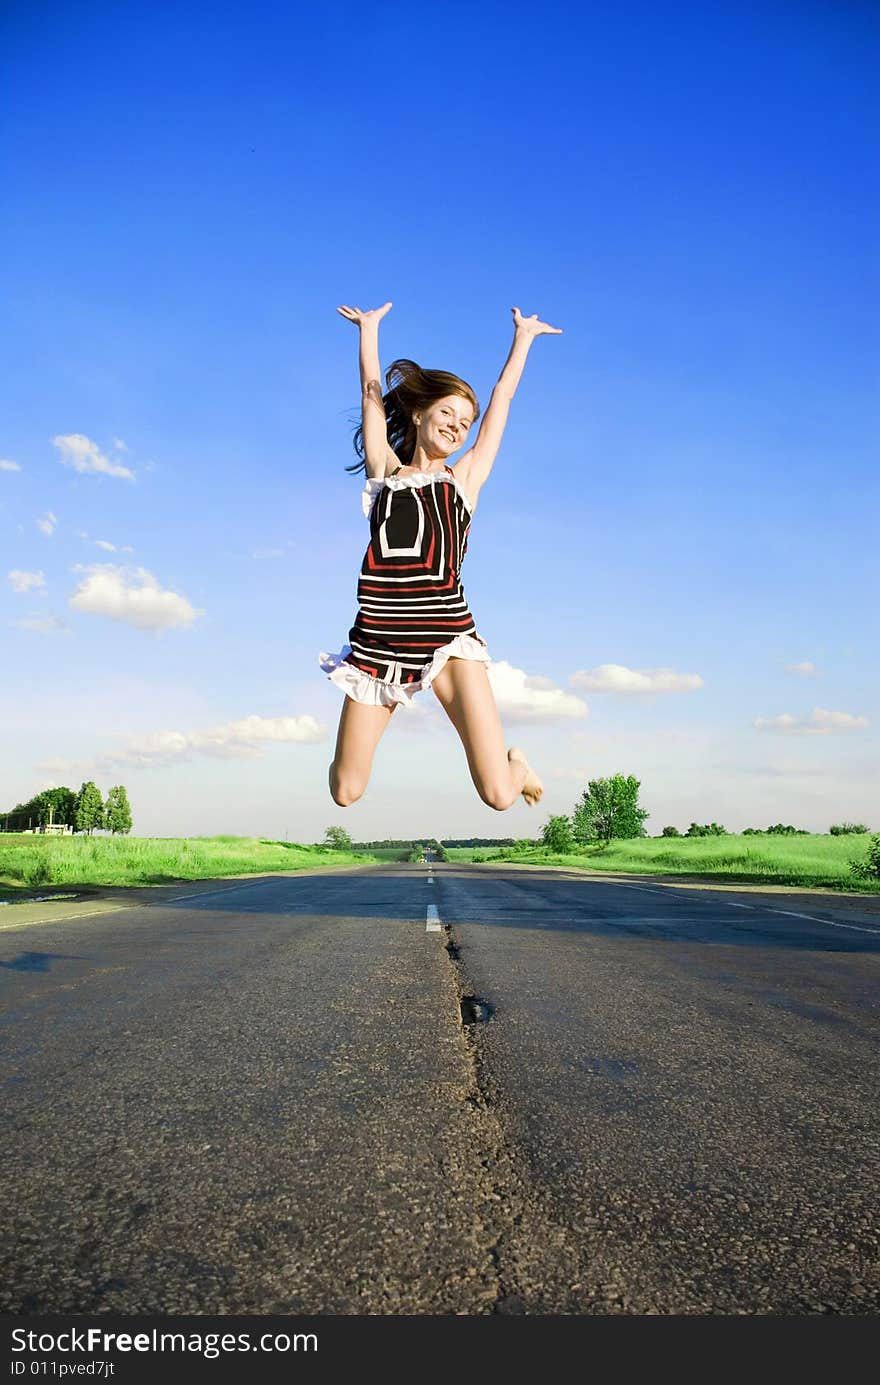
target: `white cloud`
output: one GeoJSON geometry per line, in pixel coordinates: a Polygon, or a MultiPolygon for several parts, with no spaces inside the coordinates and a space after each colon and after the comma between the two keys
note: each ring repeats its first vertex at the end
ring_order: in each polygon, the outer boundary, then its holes
{"type": "MultiPolygon", "coordinates": [[[[131,545],[117,545],[109,541],[100,539],[90,540],[93,543],[106,551],[133,554],[134,550],[131,545]]],[[[85,540],[90,538],[89,534],[85,531],[78,530],[74,531],[76,536],[85,540]]]]}
{"type": "Polygon", "coordinates": [[[62,463],[81,473],[97,473],[129,479],[134,479],[134,474],[131,469],[106,457],[100,450],[96,444],[83,434],[74,433],[67,435],[56,435],[51,442],[61,454],[62,463]]]}
{"type": "Polygon", "coordinates": [[[47,774],[63,775],[83,767],[91,767],[91,762],[86,762],[56,757],[52,757],[36,764],[35,769],[47,774]]]}
{"type": "Polygon", "coordinates": [[[870,724],[867,717],[854,715],[844,712],[817,707],[813,709],[809,718],[798,718],[789,713],[784,713],[772,718],[758,717],[754,719],[754,725],[757,729],[798,734],[825,735],[835,732],[864,728],[870,724]]]}
{"type": "Polygon", "coordinates": [[[38,518],[36,521],[38,527],[45,535],[52,537],[54,528],[57,524],[57,518],[50,510],[43,516],[38,518]]]}
{"type": "Polygon", "coordinates": [[[598,777],[595,764],[594,764],[589,766],[585,765],[581,766],[576,765],[566,766],[553,766],[549,772],[549,777],[556,779],[575,779],[584,784],[588,783],[590,779],[598,777]]]}
{"type": "Polygon", "coordinates": [[[156,578],[144,568],[128,569],[108,564],[75,565],[72,570],[88,573],[68,602],[74,609],[107,617],[141,629],[160,630],[172,627],[189,627],[204,611],[193,607],[187,598],[180,594],[160,587],[156,578]]]}
{"type": "Polygon", "coordinates": [[[511,721],[547,721],[586,717],[589,713],[588,704],[580,698],[557,687],[551,679],[537,675],[529,675],[504,660],[494,660],[488,666],[488,674],[501,715],[511,721]]]}
{"type": "Polygon", "coordinates": [[[812,677],[818,675],[818,670],[814,663],[810,661],[803,661],[803,662],[786,666],[785,671],[790,674],[802,677],[812,677]]]}
{"type": "Polygon", "coordinates": [[[616,664],[603,664],[591,670],[580,670],[571,675],[569,680],[572,685],[594,691],[626,696],[650,695],[691,691],[704,686],[702,678],[697,674],[678,673],[671,669],[635,670],[616,664]]]}
{"type": "Polygon", "coordinates": [[[147,734],[130,736],[125,745],[118,750],[101,753],[96,759],[102,765],[168,766],[201,755],[224,759],[250,759],[262,757],[262,747],[268,744],[320,742],[327,738],[327,728],[310,715],[265,718],[257,715],[250,716],[200,731],[161,730],[147,734]]]}
{"type": "Polygon", "coordinates": [[[127,452],[130,450],[122,439],[114,437],[111,441],[114,448],[123,452],[127,452]]]}
{"type": "Polygon", "coordinates": [[[865,727],[870,724],[868,717],[853,715],[848,713],[816,707],[811,714],[812,721],[829,730],[840,729],[848,729],[865,727]]]}
{"type": "Polygon", "coordinates": [[[19,471],[22,469],[17,462],[7,459],[0,459],[0,471],[19,471]]]}
{"type": "Polygon", "coordinates": [[[33,615],[17,620],[16,625],[20,628],[42,634],[50,635],[63,634],[71,634],[70,628],[59,616],[51,615],[33,615]]]}
{"type": "Polygon", "coordinates": [[[9,570],[8,579],[14,590],[19,593],[25,593],[33,588],[45,587],[45,577],[41,570],[30,572],[22,570],[9,570]]]}
{"type": "Polygon", "coordinates": [[[432,736],[449,730],[455,734],[451,724],[436,698],[416,695],[412,701],[399,704],[395,711],[387,737],[392,738],[400,732],[422,734],[429,732],[432,736]]]}

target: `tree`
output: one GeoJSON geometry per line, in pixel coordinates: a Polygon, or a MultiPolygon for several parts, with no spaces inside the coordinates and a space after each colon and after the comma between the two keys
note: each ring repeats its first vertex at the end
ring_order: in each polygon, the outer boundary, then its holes
{"type": "Polygon", "coordinates": [[[353,850],[353,842],[351,836],[343,827],[337,826],[330,826],[325,831],[325,844],[333,849],[341,851],[349,851],[353,850]]]}
{"type": "Polygon", "coordinates": [[[5,814],[4,830],[18,832],[34,830],[48,821],[48,810],[42,794],[38,794],[25,803],[19,803],[10,811],[5,814]]]}
{"type": "Polygon", "coordinates": [[[638,806],[638,793],[641,783],[633,776],[625,776],[619,773],[608,779],[591,780],[575,809],[573,820],[573,833],[576,840],[582,843],[597,839],[608,842],[613,838],[633,838],[645,835],[644,822],[650,813],[638,806]]]}
{"type": "Polygon", "coordinates": [[[35,801],[39,806],[40,825],[74,825],[74,813],[76,797],[73,791],[65,787],[56,787],[42,791],[35,801]]]}
{"type": "Polygon", "coordinates": [[[865,825],[846,821],[841,823],[830,826],[829,831],[831,835],[843,835],[868,833],[870,829],[865,825]]]}
{"type": "Polygon", "coordinates": [[[109,791],[104,809],[105,826],[114,834],[118,832],[124,834],[130,832],[132,825],[131,811],[125,787],[120,785],[112,787],[109,791]]]}
{"type": "Polygon", "coordinates": [[[850,866],[853,873],[857,878],[873,881],[880,881],[880,834],[874,834],[869,837],[867,847],[867,855],[863,860],[851,859],[850,866]]]}
{"type": "Polygon", "coordinates": [[[665,826],[662,830],[661,836],[666,837],[680,837],[681,834],[678,828],[674,826],[665,826]]]}
{"type": "Polygon", "coordinates": [[[711,824],[698,824],[692,821],[685,835],[688,837],[700,837],[726,835],[726,829],[721,825],[713,821],[711,824]]]}
{"type": "Polygon", "coordinates": [[[571,852],[574,847],[574,843],[570,819],[565,815],[551,815],[542,829],[542,843],[555,853],[563,854],[571,852]]]}
{"type": "Polygon", "coordinates": [[[94,781],[87,781],[82,784],[79,792],[76,797],[74,813],[74,826],[76,831],[87,831],[90,835],[94,828],[101,828],[104,824],[104,815],[103,802],[100,791],[94,781]]]}

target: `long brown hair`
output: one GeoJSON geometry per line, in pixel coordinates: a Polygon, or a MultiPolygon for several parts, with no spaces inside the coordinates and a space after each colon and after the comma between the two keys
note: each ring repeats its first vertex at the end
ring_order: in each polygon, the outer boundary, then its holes
{"type": "MultiPolygon", "coordinates": [[[[394,361],[385,373],[387,391],[383,398],[388,443],[404,466],[411,463],[415,450],[417,430],[412,420],[413,412],[426,409],[436,401],[449,395],[461,395],[469,401],[474,411],[473,422],[480,416],[479,404],[471,387],[458,376],[442,370],[423,369],[414,361],[404,358],[394,361]]],[[[354,448],[361,462],[344,468],[353,473],[366,469],[363,442],[363,427],[360,423],[354,434],[354,448]]]]}

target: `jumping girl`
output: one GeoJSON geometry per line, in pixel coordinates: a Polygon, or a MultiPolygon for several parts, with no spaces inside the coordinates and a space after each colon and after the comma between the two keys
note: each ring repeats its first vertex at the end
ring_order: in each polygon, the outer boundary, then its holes
{"type": "Polygon", "coordinates": [[[444,371],[423,369],[408,359],[395,360],[386,374],[387,393],[382,395],[377,326],[393,304],[370,311],[341,305],[337,311],[359,327],[362,421],[353,441],[360,462],[346,470],[366,472],[362,509],[370,522],[371,535],[358,582],[358,612],[347,643],[338,655],[319,654],[322,670],[346,693],[329,778],[331,796],[342,807],[361,798],[369,778],[375,749],[397,705],[431,686],[462,740],[474,786],[483,802],[499,811],[509,808],[520,795],[532,806],[543,796],[543,785],[518,746],[505,750],[503,731],[487,669],[491,657],[468,608],[459,576],[472,516],[499,449],[509,410],[530,346],[537,335],[562,332],[513,308],[515,337],[474,444],[450,467],[447,459],[462,446],[481,411],[474,392],[465,381],[444,371]]]}

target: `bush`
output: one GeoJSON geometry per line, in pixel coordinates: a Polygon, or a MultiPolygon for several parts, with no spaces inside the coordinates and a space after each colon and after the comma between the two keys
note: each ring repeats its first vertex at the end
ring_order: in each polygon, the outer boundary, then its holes
{"type": "Polygon", "coordinates": [[[353,842],[349,833],[342,827],[335,825],[328,827],[325,831],[325,844],[337,851],[352,851],[353,847],[353,842]]]}
{"type": "Polygon", "coordinates": [[[871,836],[868,843],[867,854],[864,859],[851,859],[850,864],[852,873],[858,878],[873,881],[880,881],[880,832],[871,836]]]}
{"type": "Polygon", "coordinates": [[[572,853],[575,845],[572,834],[572,827],[570,819],[565,815],[551,815],[542,830],[542,843],[552,851],[559,854],[572,853]]]}
{"type": "Polygon", "coordinates": [[[832,825],[829,829],[829,833],[832,835],[864,834],[869,832],[869,828],[863,824],[858,824],[847,822],[832,825]]]}
{"type": "Polygon", "coordinates": [[[680,837],[681,834],[678,828],[674,826],[665,826],[662,830],[661,837],[680,837]]]}
{"type": "Polygon", "coordinates": [[[472,863],[484,863],[487,858],[485,854],[481,852],[474,852],[471,858],[472,863]]]}
{"type": "Polygon", "coordinates": [[[30,886],[42,886],[52,883],[53,877],[52,864],[46,856],[33,859],[26,864],[22,873],[23,882],[30,886]]]}

